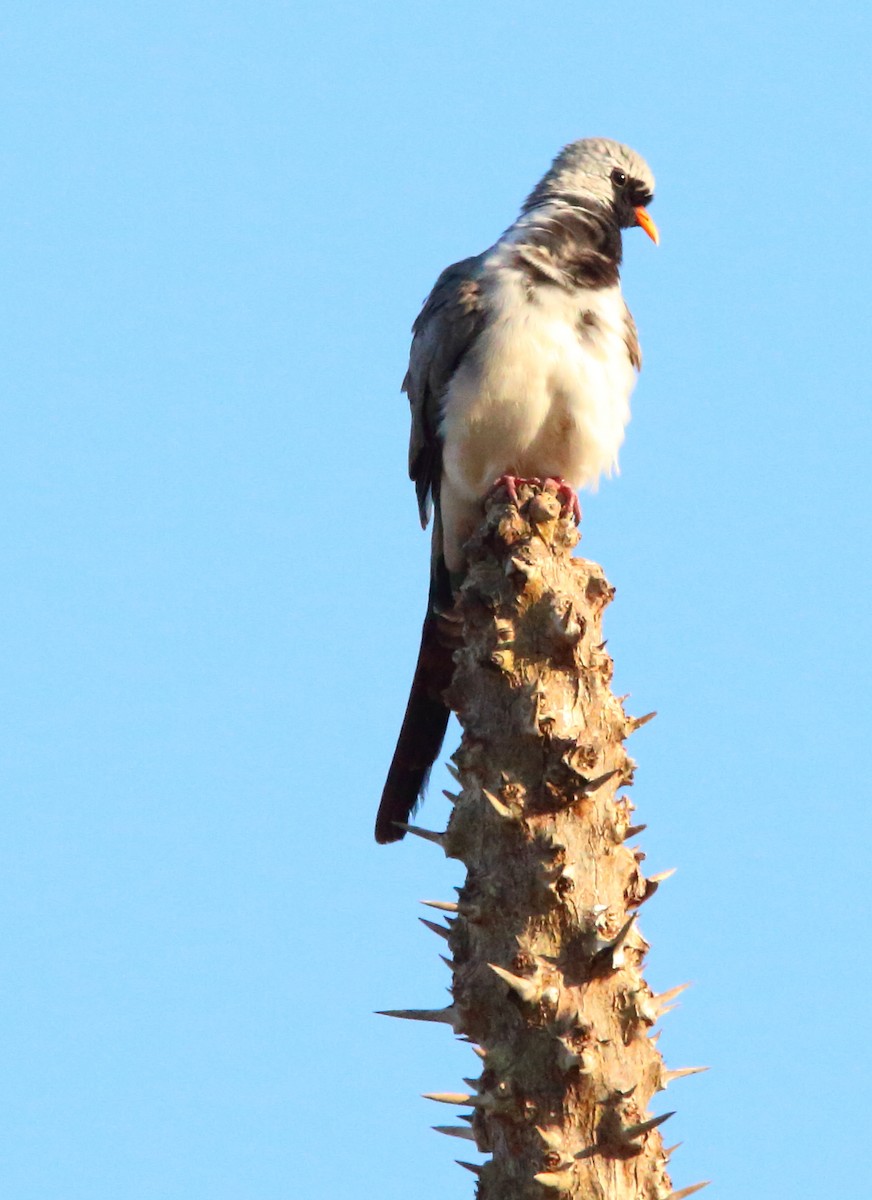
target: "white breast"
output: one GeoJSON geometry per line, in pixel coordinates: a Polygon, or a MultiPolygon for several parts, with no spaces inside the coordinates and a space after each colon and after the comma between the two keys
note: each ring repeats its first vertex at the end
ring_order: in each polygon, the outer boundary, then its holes
{"type": "Polygon", "coordinates": [[[619,288],[570,290],[554,285],[538,286],[530,295],[524,275],[514,267],[495,269],[487,286],[488,324],[456,373],[445,399],[442,432],[444,443],[443,470],[449,481],[471,499],[480,499],[498,476],[506,472],[529,476],[561,475],[576,487],[595,486],[600,475],[616,469],[619,449],[629,417],[629,398],[636,378],[624,339],[626,309],[619,288]]]}
{"type": "Polygon", "coordinates": [[[460,567],[462,545],[477,523],[480,502],[498,477],[507,473],[525,477],[561,477],[576,487],[595,487],[601,474],[617,470],[619,450],[630,415],[629,400],[636,378],[625,342],[626,310],[619,288],[570,290],[554,284],[530,288],[524,273],[510,264],[511,245],[499,242],[485,268],[483,284],[489,315],[487,325],[455,374],[444,400],[442,428],[443,446],[442,508],[446,557],[452,570],[460,567]]]}

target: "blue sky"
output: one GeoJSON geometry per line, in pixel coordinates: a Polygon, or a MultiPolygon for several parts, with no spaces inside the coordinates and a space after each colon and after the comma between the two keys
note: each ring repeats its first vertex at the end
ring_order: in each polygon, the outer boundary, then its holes
{"type": "MultiPolygon", "coordinates": [[[[157,0],[145,6],[10,0],[0,21],[4,427],[0,448],[3,828],[0,849],[0,1192],[16,1200],[281,1200],[295,1196],[470,1197],[473,1185],[421,1091],[456,1089],[475,1061],[442,1029],[385,1021],[373,1009],[442,1003],[448,978],[416,901],[447,896],[460,875],[426,844],[375,847],[370,827],[405,701],[425,599],[428,550],[405,471],[407,412],[400,390],[412,319],[441,267],[492,242],[562,143],[587,134],[615,136],[643,152],[657,174],[661,247],[628,235],[623,283],[646,351],[621,477],[584,500],[584,547],[619,589],[606,629],[629,710],[661,714],[635,738],[637,809],[651,870],[679,869],[643,914],[654,987],[694,981],[660,1042],[671,1065],[712,1064],[712,1072],[669,1090],[675,1186],[713,1177],[712,1195],[866,1195],[868,932],[869,433],[871,11],[864,3],[611,5],[574,3],[254,4],[157,0]]],[[[441,770],[421,822],[445,820],[441,770]]]]}

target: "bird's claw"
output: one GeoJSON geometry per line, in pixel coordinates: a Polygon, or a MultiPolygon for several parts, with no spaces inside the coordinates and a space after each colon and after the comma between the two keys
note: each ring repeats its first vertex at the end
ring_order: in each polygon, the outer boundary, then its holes
{"type": "Polygon", "coordinates": [[[538,478],[528,478],[506,473],[497,478],[491,489],[491,495],[501,488],[505,489],[511,501],[517,505],[519,501],[517,490],[519,486],[525,485],[539,489],[542,485],[542,480],[538,478]]]}
{"type": "Polygon", "coordinates": [[[561,501],[561,514],[565,516],[571,514],[577,526],[581,524],[582,515],[578,495],[572,486],[561,477],[548,477],[543,482],[544,489],[553,493],[561,501]]]}
{"type": "Polygon", "coordinates": [[[561,515],[566,516],[571,514],[576,524],[580,525],[582,515],[579,501],[576,491],[561,477],[547,477],[543,479],[537,477],[528,478],[505,473],[496,480],[491,489],[491,494],[503,487],[512,503],[519,504],[518,487],[525,485],[550,492],[556,496],[561,504],[561,515]]]}

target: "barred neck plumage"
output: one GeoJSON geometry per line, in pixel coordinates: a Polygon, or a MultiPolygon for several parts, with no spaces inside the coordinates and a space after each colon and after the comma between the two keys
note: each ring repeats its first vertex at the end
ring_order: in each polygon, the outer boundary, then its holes
{"type": "Polygon", "coordinates": [[[501,242],[512,246],[516,263],[530,275],[532,282],[548,282],[567,287],[606,287],[618,284],[622,249],[621,233],[612,212],[596,201],[560,195],[526,205],[517,221],[503,236],[501,242]]]}

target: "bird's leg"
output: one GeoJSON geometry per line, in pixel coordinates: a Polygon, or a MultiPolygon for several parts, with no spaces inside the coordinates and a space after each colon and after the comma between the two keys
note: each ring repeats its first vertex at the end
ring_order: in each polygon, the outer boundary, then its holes
{"type": "Polygon", "coordinates": [[[574,488],[561,477],[547,477],[541,482],[544,489],[555,494],[561,503],[563,516],[571,513],[577,526],[581,523],[582,515],[578,496],[574,488]]]}

